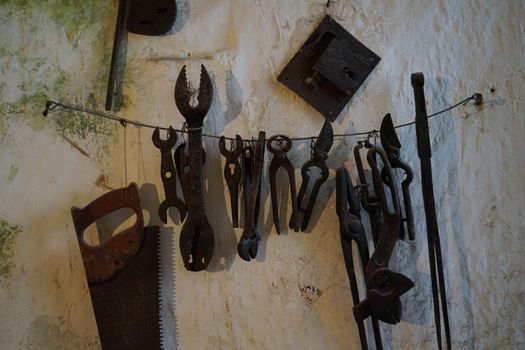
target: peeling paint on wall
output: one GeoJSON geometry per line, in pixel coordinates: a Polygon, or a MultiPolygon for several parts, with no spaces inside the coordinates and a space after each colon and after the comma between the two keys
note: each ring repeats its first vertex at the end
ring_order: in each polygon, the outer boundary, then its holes
{"type": "Polygon", "coordinates": [[[9,278],[15,265],[14,260],[14,250],[15,244],[17,237],[23,230],[21,226],[17,225],[11,224],[6,220],[4,218],[0,218],[0,280],[5,280],[9,278]]]}

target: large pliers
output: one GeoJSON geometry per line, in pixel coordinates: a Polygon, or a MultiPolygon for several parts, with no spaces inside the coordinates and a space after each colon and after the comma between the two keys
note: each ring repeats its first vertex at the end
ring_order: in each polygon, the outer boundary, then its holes
{"type": "Polygon", "coordinates": [[[282,167],[287,173],[289,181],[292,209],[292,213],[289,222],[289,228],[293,229],[297,233],[299,230],[297,216],[298,211],[297,206],[297,201],[295,177],[294,168],[286,154],[292,147],[292,143],[291,139],[283,135],[275,135],[270,138],[267,143],[267,148],[273,155],[273,157],[269,167],[269,177],[271,193],[271,198],[273,218],[277,233],[280,234],[279,216],[277,192],[276,181],[276,172],[282,167]],[[281,147],[275,147],[274,144],[277,144],[281,147]]]}
{"type": "MultiPolygon", "coordinates": [[[[361,274],[364,275],[364,270],[367,266],[369,261],[369,254],[367,238],[365,232],[364,227],[361,221],[361,208],[359,200],[354,190],[350,176],[346,168],[342,167],[336,170],[336,209],[339,220],[340,234],[343,253],[345,264],[349,279],[354,306],[360,302],[359,291],[354,267],[352,241],[356,243],[361,266],[361,274]]],[[[362,350],[368,350],[367,338],[364,320],[356,318],[362,350]]],[[[372,322],[375,341],[377,349],[382,349],[381,335],[378,320],[372,315],[372,322]]]]}
{"type": "Polygon", "coordinates": [[[367,298],[354,307],[354,315],[357,320],[362,320],[370,316],[374,316],[381,321],[392,324],[398,323],[401,318],[401,303],[399,297],[412,288],[414,284],[409,278],[388,268],[389,261],[397,240],[401,219],[398,196],[395,186],[389,187],[390,193],[390,202],[386,197],[383,181],[376,157],[379,156],[389,177],[393,178],[392,170],[386,152],[380,147],[371,147],[367,154],[367,159],[371,169],[374,188],[382,211],[383,221],[379,238],[376,248],[365,270],[365,280],[367,291],[367,298]]]}
{"type": "Polygon", "coordinates": [[[303,215],[301,226],[302,231],[306,230],[318,195],[319,190],[322,185],[328,178],[329,172],[326,162],[330,150],[333,144],[334,135],[331,123],[326,119],[318,137],[315,142],[310,160],[305,162],[301,169],[302,180],[297,199],[297,203],[298,209],[303,215]],[[315,181],[310,193],[309,197],[306,197],[306,192],[309,187],[310,181],[310,172],[312,168],[318,168],[321,173],[315,181]],[[306,198],[308,198],[306,205],[304,204],[306,198]]]}
{"type": "MultiPolygon", "coordinates": [[[[380,135],[381,143],[388,156],[389,161],[393,169],[398,168],[404,171],[405,175],[405,179],[401,183],[405,216],[402,220],[406,222],[408,237],[411,241],[415,239],[415,234],[413,214],[409,186],[413,179],[413,172],[411,167],[401,159],[400,152],[401,144],[397,136],[392,120],[391,115],[387,113],[381,122],[380,135]]],[[[389,186],[396,186],[395,182],[388,177],[387,173],[383,170],[383,181],[389,186]]],[[[405,239],[405,232],[404,225],[400,224],[399,239],[405,239]]]]}

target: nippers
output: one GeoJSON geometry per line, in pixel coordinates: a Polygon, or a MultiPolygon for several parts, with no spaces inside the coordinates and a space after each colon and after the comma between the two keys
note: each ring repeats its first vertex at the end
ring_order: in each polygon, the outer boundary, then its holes
{"type": "Polygon", "coordinates": [[[193,93],[188,86],[186,71],[186,66],[183,67],[177,79],[175,90],[175,99],[177,107],[185,119],[188,132],[189,176],[185,196],[188,212],[187,218],[182,227],[180,237],[180,248],[185,268],[191,271],[201,271],[207,267],[213,254],[214,246],[214,233],[206,215],[202,189],[202,166],[203,162],[202,141],[202,134],[203,122],[211,106],[213,98],[213,87],[209,74],[202,64],[201,69],[199,93],[197,98],[198,104],[194,106],[190,102],[193,93]]]}
{"type": "Polygon", "coordinates": [[[226,140],[223,135],[219,140],[219,148],[222,155],[227,159],[224,168],[224,176],[229,190],[232,215],[232,224],[235,229],[239,226],[238,213],[238,201],[239,187],[241,180],[242,173],[239,161],[239,156],[244,152],[243,141],[239,135],[236,135],[235,142],[235,148],[233,148],[233,140],[231,149],[227,149],[226,144],[226,140]]]}
{"type": "Polygon", "coordinates": [[[297,200],[294,168],[286,154],[292,147],[292,143],[291,139],[284,135],[275,135],[270,138],[267,143],[267,148],[273,155],[269,168],[269,175],[271,194],[271,198],[273,218],[277,233],[280,234],[279,216],[277,192],[276,181],[276,172],[282,167],[287,173],[289,180],[290,192],[291,196],[292,212],[289,222],[289,228],[293,229],[297,233],[299,230],[297,216],[298,211],[297,206],[297,200]],[[277,144],[280,145],[276,148],[273,144],[277,144]]]}
{"type": "Polygon", "coordinates": [[[305,162],[301,169],[302,181],[297,200],[298,209],[303,215],[301,226],[301,231],[306,230],[316,201],[319,190],[323,183],[328,179],[329,171],[325,161],[328,157],[328,154],[333,144],[334,135],[332,126],[328,119],[325,122],[318,137],[315,142],[310,160],[305,162]],[[312,168],[319,168],[322,174],[316,179],[309,196],[305,206],[306,192],[309,186],[310,178],[310,174],[309,173],[312,168]]]}
{"type": "Polygon", "coordinates": [[[179,198],[177,194],[176,173],[171,151],[177,142],[177,136],[175,131],[170,125],[168,132],[168,139],[160,139],[160,131],[158,127],[154,130],[152,137],[152,142],[161,152],[161,178],[163,183],[165,198],[160,204],[158,211],[158,215],[165,225],[167,222],[167,214],[169,207],[175,207],[178,209],[180,216],[180,222],[184,221],[187,213],[187,209],[184,201],[179,198]]]}

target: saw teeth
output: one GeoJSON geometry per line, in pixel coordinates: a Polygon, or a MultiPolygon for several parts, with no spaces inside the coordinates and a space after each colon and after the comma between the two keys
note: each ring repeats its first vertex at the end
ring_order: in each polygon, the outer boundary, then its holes
{"type": "Polygon", "coordinates": [[[173,297],[171,301],[173,310],[173,320],[175,332],[175,349],[178,349],[180,344],[180,334],[177,320],[176,303],[177,297],[176,299],[177,294],[176,271],[176,262],[175,264],[177,253],[176,248],[177,246],[174,235],[172,235],[172,269],[173,277],[172,275],[173,288],[173,297]]]}
{"type": "Polygon", "coordinates": [[[160,345],[161,349],[164,349],[164,332],[162,314],[162,275],[162,246],[160,236],[160,232],[156,234],[158,238],[157,243],[158,269],[158,276],[157,297],[159,309],[159,321],[158,319],[160,338],[160,345]]]}

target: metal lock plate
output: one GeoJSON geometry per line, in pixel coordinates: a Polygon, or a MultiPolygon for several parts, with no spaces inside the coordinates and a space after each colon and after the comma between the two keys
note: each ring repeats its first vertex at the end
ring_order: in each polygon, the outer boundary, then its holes
{"type": "Polygon", "coordinates": [[[360,42],[329,16],[326,16],[321,23],[288,64],[278,77],[278,80],[306,101],[328,119],[333,122],[337,117],[372,71],[379,62],[380,58],[360,42]]]}

